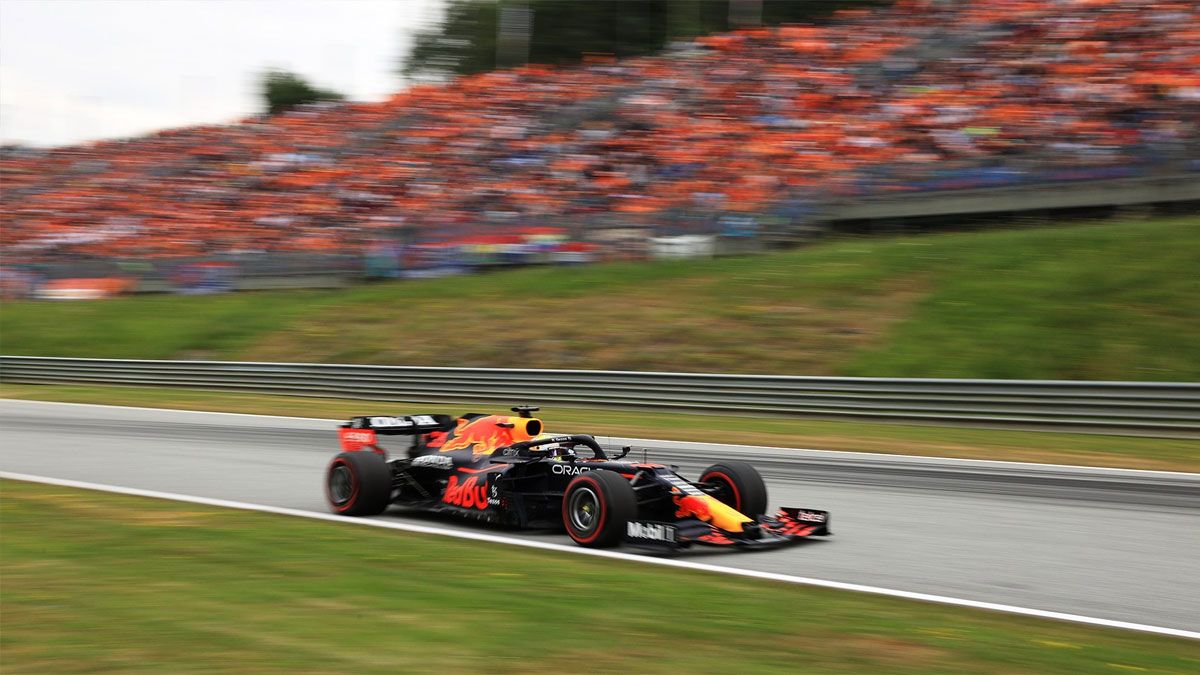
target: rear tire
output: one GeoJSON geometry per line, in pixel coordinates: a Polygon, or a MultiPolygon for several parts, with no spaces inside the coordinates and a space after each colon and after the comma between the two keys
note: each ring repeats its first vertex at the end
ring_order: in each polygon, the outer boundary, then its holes
{"type": "Polygon", "coordinates": [[[624,537],[628,522],[637,516],[637,504],[635,492],[627,479],[615,472],[607,470],[597,470],[581,474],[571,481],[564,494],[562,508],[562,521],[569,536],[579,545],[592,548],[608,548],[618,545],[624,537]]]}
{"type": "Polygon", "coordinates": [[[712,484],[716,489],[710,494],[720,501],[751,518],[756,518],[766,512],[768,503],[767,489],[761,475],[751,464],[741,461],[726,461],[711,466],[704,470],[700,477],[700,482],[712,484]]]}
{"type": "Polygon", "coordinates": [[[377,515],[383,512],[391,502],[392,480],[391,469],[380,455],[372,452],[361,451],[340,453],[329,465],[326,475],[326,496],[332,511],[340,515],[359,516],[377,515]]]}

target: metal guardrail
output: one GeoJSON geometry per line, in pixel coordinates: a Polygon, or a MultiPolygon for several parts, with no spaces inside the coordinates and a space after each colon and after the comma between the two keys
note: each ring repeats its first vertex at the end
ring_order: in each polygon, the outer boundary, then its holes
{"type": "Polygon", "coordinates": [[[1122,206],[1200,201],[1200,175],[1192,173],[1052,183],[1029,183],[968,189],[887,193],[862,196],[839,204],[830,204],[825,213],[827,220],[886,219],[994,213],[1013,213],[1059,209],[1122,206]]]}
{"type": "Polygon", "coordinates": [[[525,402],[672,410],[714,411],[985,425],[1068,428],[1091,432],[1200,437],[1200,383],[864,378],[741,375],[612,371],[461,368],[204,361],[128,360],[0,356],[0,380],[10,383],[86,383],[135,386],[169,386],[322,397],[344,397],[400,401],[470,401],[525,402]]]}

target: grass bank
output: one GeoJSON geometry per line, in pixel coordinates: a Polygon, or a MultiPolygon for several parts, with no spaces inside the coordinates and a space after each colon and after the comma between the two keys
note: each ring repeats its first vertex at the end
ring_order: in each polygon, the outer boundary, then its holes
{"type": "Polygon", "coordinates": [[[25,673],[77,671],[170,672],[779,672],[1002,673],[1017,672],[1195,672],[1200,665],[1194,642],[893,599],[426,536],[2,480],[4,535],[0,545],[4,608],[0,622],[5,671],[25,673]]]}
{"type": "Polygon", "coordinates": [[[0,347],[8,354],[149,358],[203,358],[431,365],[507,366],[877,376],[1099,379],[1190,381],[1200,379],[1200,274],[1200,218],[1190,217],[1071,226],[834,241],[804,249],[751,257],[509,271],[476,276],[379,284],[334,291],[265,292],[203,297],[135,297],[80,303],[11,302],[0,315],[0,347]]]}
{"type": "MultiPolygon", "coordinates": [[[[545,405],[539,414],[551,430],[627,437],[935,456],[1200,472],[1200,441],[989,429],[746,416],[568,408],[545,405]]],[[[61,385],[2,385],[0,397],[25,399],[342,419],[356,414],[444,411],[454,412],[503,410],[507,407],[493,403],[391,402],[294,397],[179,389],[61,385]]]]}

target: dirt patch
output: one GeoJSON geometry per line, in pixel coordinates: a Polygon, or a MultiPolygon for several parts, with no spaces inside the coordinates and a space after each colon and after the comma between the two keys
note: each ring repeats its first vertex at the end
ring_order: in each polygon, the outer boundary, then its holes
{"type": "Polygon", "coordinates": [[[892,637],[878,636],[852,636],[840,641],[839,647],[847,653],[857,653],[881,666],[912,668],[928,665],[947,659],[950,652],[932,646],[892,637]]]}

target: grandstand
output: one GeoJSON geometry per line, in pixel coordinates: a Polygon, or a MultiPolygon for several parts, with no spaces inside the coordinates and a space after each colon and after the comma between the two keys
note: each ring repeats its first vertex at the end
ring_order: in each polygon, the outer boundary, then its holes
{"type": "Polygon", "coordinates": [[[598,247],[621,238],[592,236],[615,228],[657,235],[733,234],[750,236],[809,218],[829,199],[929,190],[1130,176],[1200,169],[1200,11],[1194,3],[1123,0],[945,2],[902,0],[886,8],[841,11],[822,24],[753,29],[703,37],[661,55],[564,67],[529,66],[412,87],[381,103],[323,103],[231,124],[172,130],[138,138],[50,149],[6,148],[0,156],[5,265],[117,260],[194,261],[234,255],[361,256],[390,242],[428,247],[532,241],[548,234],[598,247]]]}

